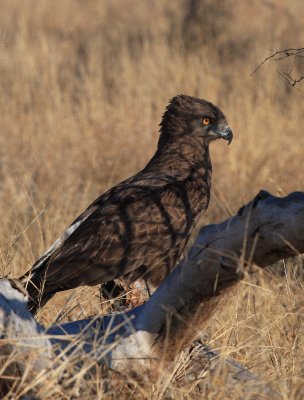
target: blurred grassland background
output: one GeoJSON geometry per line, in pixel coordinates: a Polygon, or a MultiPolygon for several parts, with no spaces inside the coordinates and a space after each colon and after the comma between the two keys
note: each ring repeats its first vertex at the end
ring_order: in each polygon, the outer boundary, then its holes
{"type": "MultiPolygon", "coordinates": [[[[208,99],[222,108],[235,135],[232,145],[218,141],[211,149],[213,165],[213,191],[211,205],[200,224],[219,222],[235,212],[262,188],[279,195],[304,188],[303,152],[304,138],[303,90],[289,87],[279,74],[280,69],[296,74],[304,71],[304,60],[266,63],[255,75],[249,76],[257,65],[273,51],[291,47],[304,47],[304,6],[301,0],[284,1],[190,0],[145,0],[0,0],[0,276],[17,276],[24,272],[52,243],[84,208],[105,190],[142,168],[154,153],[158,137],[158,125],[165,107],[171,97],[181,93],[208,99]]],[[[213,346],[219,346],[269,381],[287,399],[304,397],[303,346],[303,285],[298,272],[301,260],[283,276],[274,276],[266,272],[258,273],[239,285],[231,299],[219,309],[207,327],[213,346]]],[[[101,313],[97,288],[81,288],[72,314],[65,319],[101,313]]],[[[59,294],[38,316],[45,325],[53,322],[66,298],[67,294],[59,294]]],[[[221,384],[210,398],[222,398],[221,384]]],[[[152,387],[149,396],[159,396],[152,387]]]]}

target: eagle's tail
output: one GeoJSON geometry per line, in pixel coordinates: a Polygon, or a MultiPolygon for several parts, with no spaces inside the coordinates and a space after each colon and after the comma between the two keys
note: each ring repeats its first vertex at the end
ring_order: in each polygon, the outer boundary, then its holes
{"type": "Polygon", "coordinates": [[[34,316],[41,307],[49,300],[53,297],[56,292],[47,286],[46,282],[46,278],[48,266],[51,257],[60,245],[62,242],[61,238],[56,240],[56,241],[47,252],[43,254],[41,258],[32,266],[33,267],[18,279],[27,291],[29,296],[28,305],[29,310],[30,310],[34,316]]]}
{"type": "Polygon", "coordinates": [[[46,302],[52,298],[56,291],[50,292],[45,284],[46,280],[46,276],[47,266],[49,259],[49,257],[39,265],[39,269],[34,270],[35,264],[33,268],[18,279],[27,291],[29,297],[28,304],[28,308],[34,316],[37,313],[38,309],[42,307],[46,302]]]}

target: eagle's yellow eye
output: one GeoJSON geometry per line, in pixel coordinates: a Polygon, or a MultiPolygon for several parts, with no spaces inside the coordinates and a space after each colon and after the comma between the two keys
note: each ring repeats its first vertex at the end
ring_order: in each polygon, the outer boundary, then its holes
{"type": "Polygon", "coordinates": [[[210,118],[206,117],[205,118],[204,117],[202,121],[203,125],[209,125],[211,121],[210,118]]]}

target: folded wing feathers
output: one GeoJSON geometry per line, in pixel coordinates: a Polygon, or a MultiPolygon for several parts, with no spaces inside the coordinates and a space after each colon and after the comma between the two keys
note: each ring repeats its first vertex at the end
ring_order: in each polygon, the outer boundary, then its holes
{"type": "Polygon", "coordinates": [[[96,206],[92,206],[87,209],[84,213],[80,215],[76,221],[72,223],[70,227],[64,231],[63,235],[55,241],[51,247],[47,250],[33,266],[31,270],[31,274],[25,275],[20,281],[24,283],[27,281],[31,280],[35,273],[39,271],[40,269],[60,247],[76,230],[98,207],[96,206]]]}

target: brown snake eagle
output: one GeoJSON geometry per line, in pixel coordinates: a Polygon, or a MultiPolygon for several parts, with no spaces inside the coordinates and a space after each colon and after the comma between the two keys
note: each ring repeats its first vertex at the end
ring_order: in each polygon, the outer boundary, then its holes
{"type": "Polygon", "coordinates": [[[222,138],[231,142],[233,135],[221,110],[208,101],[184,95],[178,95],[171,100],[166,109],[160,125],[160,136],[156,152],[145,168],[133,176],[118,184],[95,200],[71,225],[64,233],[21,279],[30,295],[29,307],[33,313],[57,292],[83,285],[94,285],[111,281],[123,276],[132,281],[141,277],[154,286],[158,285],[174,267],[181,255],[197,221],[209,205],[212,169],[209,151],[210,142],[222,138]]]}

